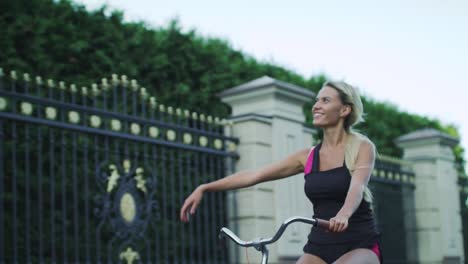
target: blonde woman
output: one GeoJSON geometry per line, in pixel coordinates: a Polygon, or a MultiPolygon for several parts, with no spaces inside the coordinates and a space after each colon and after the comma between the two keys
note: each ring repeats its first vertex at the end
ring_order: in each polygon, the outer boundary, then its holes
{"type": "Polygon", "coordinates": [[[305,193],[314,206],[314,218],[329,219],[330,223],[329,230],[325,231],[318,228],[313,228],[308,237],[308,243],[303,247],[304,254],[296,263],[301,264],[348,263],[382,263],[379,241],[379,235],[371,208],[372,196],[368,188],[368,184],[375,161],[375,148],[373,143],[366,137],[352,130],[353,126],[363,121],[363,106],[357,90],[349,84],[342,82],[326,82],[319,92],[312,109],[314,126],[321,128],[323,132],[323,138],[322,142],[311,148],[304,149],[290,155],[286,159],[254,171],[242,171],[219,180],[198,186],[185,201],[180,212],[181,221],[188,222],[188,213],[193,215],[202,199],[204,192],[228,190],[251,186],[263,182],[284,178],[304,172],[305,182],[305,193]]]}

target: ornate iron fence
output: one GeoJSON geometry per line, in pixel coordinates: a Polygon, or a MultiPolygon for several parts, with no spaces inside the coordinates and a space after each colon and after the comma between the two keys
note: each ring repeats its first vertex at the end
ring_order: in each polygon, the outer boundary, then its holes
{"type": "Polygon", "coordinates": [[[225,223],[225,196],[221,193],[209,193],[199,209],[205,213],[195,215],[197,220],[185,225],[180,222],[178,212],[185,196],[193,187],[203,182],[222,177],[231,171],[231,160],[237,156],[233,151],[238,139],[224,135],[225,123],[219,119],[161,105],[134,81],[115,77],[109,83],[104,79],[101,85],[92,85],[91,89],[84,87],[79,89],[74,85],[67,86],[62,82],[57,85],[50,79],[45,85],[39,77],[32,81],[26,73],[20,81],[14,71],[7,77],[0,77],[0,197],[0,263],[193,263],[226,263],[228,258],[224,246],[217,244],[217,232],[225,223]]]}
{"type": "Polygon", "coordinates": [[[410,258],[409,254],[412,254],[411,249],[414,245],[410,245],[411,237],[411,233],[407,232],[414,224],[414,179],[415,175],[411,168],[411,165],[397,159],[383,156],[381,156],[376,162],[374,171],[371,178],[370,187],[374,196],[374,208],[379,228],[382,233],[381,239],[384,258],[386,263],[410,263],[410,258]]]}

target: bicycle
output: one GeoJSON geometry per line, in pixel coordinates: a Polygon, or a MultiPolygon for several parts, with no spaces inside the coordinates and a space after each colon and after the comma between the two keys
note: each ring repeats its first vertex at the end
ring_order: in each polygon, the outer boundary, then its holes
{"type": "Polygon", "coordinates": [[[243,241],[229,229],[225,227],[221,228],[219,236],[220,240],[221,238],[228,237],[240,246],[245,247],[254,247],[258,251],[262,251],[262,260],[261,264],[268,264],[268,256],[269,252],[266,245],[271,244],[277,241],[281,237],[288,225],[294,222],[301,222],[305,223],[310,224],[314,227],[320,227],[318,228],[328,229],[329,225],[329,222],[325,220],[315,218],[297,217],[290,217],[283,222],[273,237],[266,239],[260,238],[250,241],[243,241]]]}

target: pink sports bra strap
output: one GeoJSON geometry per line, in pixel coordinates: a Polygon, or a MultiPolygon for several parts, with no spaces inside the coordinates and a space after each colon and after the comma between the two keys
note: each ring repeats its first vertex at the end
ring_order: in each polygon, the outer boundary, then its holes
{"type": "Polygon", "coordinates": [[[304,169],[304,175],[306,175],[310,173],[312,169],[314,156],[314,151],[315,147],[312,147],[309,153],[307,160],[306,165],[304,169]]]}

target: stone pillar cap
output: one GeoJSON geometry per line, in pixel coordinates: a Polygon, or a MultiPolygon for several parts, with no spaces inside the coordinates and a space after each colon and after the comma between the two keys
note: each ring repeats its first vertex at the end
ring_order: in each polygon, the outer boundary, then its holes
{"type": "Polygon", "coordinates": [[[439,140],[440,144],[447,145],[453,147],[459,143],[459,139],[457,138],[437,130],[432,128],[428,128],[419,130],[398,137],[395,141],[396,144],[403,144],[411,142],[416,142],[424,140],[439,140]]]}
{"type": "Polygon", "coordinates": [[[299,98],[303,98],[303,101],[306,102],[310,101],[316,94],[312,92],[303,87],[277,80],[268,76],[264,76],[259,78],[258,78],[241,85],[230,88],[218,94],[219,97],[226,97],[245,93],[254,90],[258,90],[264,88],[269,88],[273,86],[285,91],[292,92],[290,93],[298,95],[297,99],[299,98]]]}

